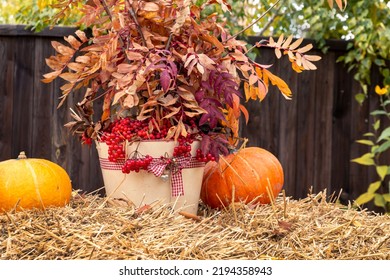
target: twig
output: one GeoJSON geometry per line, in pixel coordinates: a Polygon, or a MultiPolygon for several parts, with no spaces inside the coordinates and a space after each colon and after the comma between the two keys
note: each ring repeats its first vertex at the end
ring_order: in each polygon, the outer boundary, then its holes
{"type": "Polygon", "coordinates": [[[230,40],[237,37],[238,36],[243,33],[254,25],[258,22],[271,10],[282,0],[276,0],[278,1],[269,8],[259,17],[253,22],[245,28],[241,30],[235,34],[229,37],[221,43],[225,43],[230,40]]]}
{"type": "Polygon", "coordinates": [[[148,45],[147,44],[143,33],[139,23],[133,9],[131,8],[128,9],[129,13],[131,16],[136,25],[136,27],[140,35],[144,46],[148,45]]]}

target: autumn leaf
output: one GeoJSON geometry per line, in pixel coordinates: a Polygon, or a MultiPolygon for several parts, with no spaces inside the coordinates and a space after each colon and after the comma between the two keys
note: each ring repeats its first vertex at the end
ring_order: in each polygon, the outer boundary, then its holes
{"type": "Polygon", "coordinates": [[[286,83],[286,82],[277,76],[273,74],[269,71],[265,69],[262,69],[263,73],[263,80],[265,85],[268,86],[268,80],[270,80],[273,85],[277,86],[282,93],[285,98],[287,99],[291,99],[292,92],[286,83]]]}

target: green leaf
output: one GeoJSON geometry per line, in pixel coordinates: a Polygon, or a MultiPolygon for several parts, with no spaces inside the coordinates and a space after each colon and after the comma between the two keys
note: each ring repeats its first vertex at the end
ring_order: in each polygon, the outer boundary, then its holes
{"type": "Polygon", "coordinates": [[[375,196],[373,193],[369,193],[368,192],[361,194],[355,201],[355,202],[357,205],[361,205],[366,203],[372,200],[375,196]]]}
{"type": "Polygon", "coordinates": [[[376,153],[381,153],[385,151],[390,148],[390,141],[387,141],[385,142],[379,146],[377,150],[376,149],[376,153]]]}
{"type": "Polygon", "coordinates": [[[387,127],[387,128],[383,130],[377,141],[378,142],[387,138],[390,137],[390,127],[387,127]]]}
{"type": "Polygon", "coordinates": [[[376,170],[382,181],[383,181],[386,175],[387,175],[388,167],[387,165],[382,165],[380,166],[376,166],[376,170]]]}
{"type": "Polygon", "coordinates": [[[370,132],[363,134],[363,136],[369,137],[373,137],[376,135],[374,133],[370,132]]]}
{"type": "Polygon", "coordinates": [[[373,160],[373,155],[371,153],[367,153],[362,156],[358,158],[353,159],[350,161],[363,165],[375,165],[374,158],[373,160]]]}
{"type": "Polygon", "coordinates": [[[384,194],[382,195],[384,199],[386,202],[390,202],[390,193],[386,194],[384,194]]]}
{"type": "Polygon", "coordinates": [[[377,154],[378,152],[377,151],[379,147],[379,145],[375,145],[371,147],[371,154],[377,154]]]}
{"type": "Polygon", "coordinates": [[[379,115],[387,115],[387,112],[383,110],[375,110],[371,112],[370,115],[374,116],[379,115]]]}
{"type": "Polygon", "coordinates": [[[374,145],[374,142],[370,140],[360,139],[362,140],[358,140],[355,142],[362,144],[372,146],[374,145]]]}
{"type": "Polygon", "coordinates": [[[355,95],[355,99],[361,106],[366,98],[365,94],[361,93],[355,95]]]}
{"type": "Polygon", "coordinates": [[[376,206],[381,207],[385,207],[386,203],[383,197],[383,195],[379,194],[375,194],[374,203],[376,206]]]}
{"type": "Polygon", "coordinates": [[[377,131],[378,131],[378,130],[380,127],[380,120],[378,119],[373,125],[374,130],[377,131]]]}
{"type": "Polygon", "coordinates": [[[372,194],[376,192],[380,187],[381,185],[381,181],[378,181],[371,183],[368,188],[367,193],[371,193],[372,194]]]}

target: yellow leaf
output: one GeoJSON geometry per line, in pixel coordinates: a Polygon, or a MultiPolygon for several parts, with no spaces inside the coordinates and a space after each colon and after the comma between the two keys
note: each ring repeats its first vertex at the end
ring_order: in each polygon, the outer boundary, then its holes
{"type": "Polygon", "coordinates": [[[362,156],[358,158],[352,159],[352,162],[354,162],[358,163],[362,165],[375,165],[374,158],[373,160],[373,155],[369,153],[367,153],[362,156]]]}
{"type": "Polygon", "coordinates": [[[376,166],[376,170],[378,175],[379,175],[382,181],[383,181],[386,175],[387,175],[388,167],[387,165],[382,165],[380,166],[376,166]]]}
{"type": "Polygon", "coordinates": [[[300,73],[304,70],[304,67],[300,66],[298,66],[298,65],[294,60],[292,63],[292,68],[295,72],[300,73]]]}
{"type": "Polygon", "coordinates": [[[366,203],[372,200],[375,196],[375,194],[366,192],[367,193],[364,193],[358,197],[355,201],[355,202],[357,205],[361,205],[366,203]]]}
{"type": "Polygon", "coordinates": [[[377,181],[372,183],[371,183],[368,188],[367,192],[370,193],[374,193],[379,189],[381,185],[381,181],[377,181]]]}

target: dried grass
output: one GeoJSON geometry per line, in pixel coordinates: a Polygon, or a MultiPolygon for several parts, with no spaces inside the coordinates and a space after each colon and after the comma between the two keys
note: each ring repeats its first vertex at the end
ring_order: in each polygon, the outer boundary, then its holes
{"type": "Polygon", "coordinates": [[[75,192],[69,205],[63,208],[51,208],[44,211],[33,210],[14,213],[0,214],[0,259],[42,259],[46,260],[59,259],[103,259],[107,260],[132,259],[164,260],[185,259],[285,259],[289,260],[310,259],[390,259],[390,216],[355,210],[333,202],[324,192],[316,194],[310,194],[306,199],[298,200],[279,196],[273,204],[262,206],[235,204],[221,211],[211,210],[200,203],[199,217],[190,217],[172,212],[169,206],[158,206],[136,209],[125,202],[111,199],[107,200],[93,195],[81,196],[75,192]]]}

